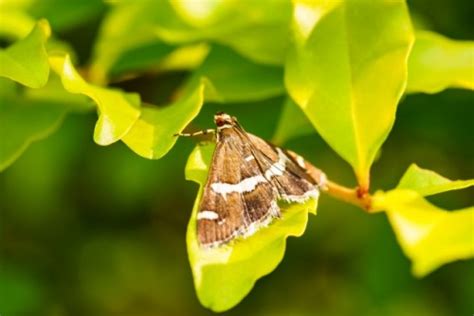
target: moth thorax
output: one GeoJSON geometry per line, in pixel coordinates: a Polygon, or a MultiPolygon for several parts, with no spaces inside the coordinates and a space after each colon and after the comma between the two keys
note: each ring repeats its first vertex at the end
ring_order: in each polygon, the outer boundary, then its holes
{"type": "Polygon", "coordinates": [[[222,112],[219,112],[215,114],[214,119],[216,126],[220,129],[232,127],[234,123],[234,118],[227,114],[222,112]]]}

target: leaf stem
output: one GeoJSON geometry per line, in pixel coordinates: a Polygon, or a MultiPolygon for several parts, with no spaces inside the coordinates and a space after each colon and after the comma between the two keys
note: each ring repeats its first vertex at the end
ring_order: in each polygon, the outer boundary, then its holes
{"type": "Polygon", "coordinates": [[[323,191],[332,197],[357,206],[366,211],[369,212],[371,211],[371,197],[368,191],[360,188],[361,187],[355,188],[348,188],[334,182],[328,180],[326,184],[325,190],[323,191]]]}
{"type": "MultiPolygon", "coordinates": [[[[372,198],[367,188],[360,186],[356,188],[348,188],[334,182],[328,180],[325,174],[319,169],[314,166],[309,162],[305,161],[306,172],[314,181],[320,185],[322,191],[335,198],[354,205],[359,207],[367,212],[372,212],[372,207],[371,202],[372,198]]],[[[289,154],[295,156],[297,160],[298,156],[289,150],[289,154]]]]}

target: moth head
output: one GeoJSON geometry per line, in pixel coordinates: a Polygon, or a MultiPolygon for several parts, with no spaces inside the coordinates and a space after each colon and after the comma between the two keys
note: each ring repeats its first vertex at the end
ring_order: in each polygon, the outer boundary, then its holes
{"type": "Polygon", "coordinates": [[[218,128],[225,128],[232,127],[236,122],[236,118],[229,115],[223,112],[219,112],[215,114],[214,119],[215,123],[218,128]]]}

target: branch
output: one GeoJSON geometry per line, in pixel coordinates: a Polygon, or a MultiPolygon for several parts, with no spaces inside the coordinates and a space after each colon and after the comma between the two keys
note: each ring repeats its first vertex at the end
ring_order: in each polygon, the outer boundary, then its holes
{"type": "Polygon", "coordinates": [[[360,188],[348,188],[333,182],[327,180],[325,190],[323,188],[323,192],[324,192],[331,196],[335,198],[357,206],[365,211],[370,212],[371,210],[371,196],[367,191],[360,188]]]}

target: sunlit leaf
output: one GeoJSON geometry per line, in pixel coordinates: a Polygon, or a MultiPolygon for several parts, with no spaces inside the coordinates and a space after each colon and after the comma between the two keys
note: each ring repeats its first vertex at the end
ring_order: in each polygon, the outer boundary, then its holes
{"type": "MultiPolygon", "coordinates": [[[[146,67],[163,69],[159,63],[164,62],[167,55],[177,49],[177,45],[194,45],[201,42],[215,42],[228,46],[254,61],[269,64],[282,64],[286,53],[288,26],[290,19],[290,3],[286,1],[272,1],[244,2],[227,1],[219,2],[167,1],[143,1],[115,3],[104,20],[94,50],[91,77],[94,82],[102,83],[107,81],[107,77],[123,73],[130,70],[151,70],[146,67]]],[[[204,55],[198,54],[194,59],[201,60],[204,55]]],[[[188,59],[183,59],[181,64],[189,64],[188,59]]],[[[169,63],[164,68],[169,69],[169,63]]],[[[203,51],[194,51],[195,54],[203,51]]]]}
{"type": "Polygon", "coordinates": [[[0,3],[0,9],[4,10],[5,9],[19,9],[23,10],[29,7],[34,0],[2,0],[0,3]]]}
{"type": "Polygon", "coordinates": [[[201,65],[204,60],[208,54],[210,49],[208,44],[203,43],[184,45],[177,48],[160,61],[158,66],[158,70],[164,71],[189,70],[194,69],[201,65]]]}
{"type": "Polygon", "coordinates": [[[470,186],[474,186],[474,180],[456,180],[454,181],[446,178],[430,170],[420,168],[416,164],[412,164],[404,174],[397,187],[399,189],[407,189],[417,191],[421,196],[426,196],[444,192],[451,190],[454,190],[466,188],[470,186]]]}
{"type": "Polygon", "coordinates": [[[53,37],[48,40],[48,41],[46,45],[46,49],[48,54],[48,56],[53,55],[69,55],[70,59],[73,64],[77,62],[78,60],[77,55],[70,43],[62,41],[54,37],[53,37]]]}
{"type": "Polygon", "coordinates": [[[122,140],[128,146],[135,152],[143,157],[151,159],[156,159],[160,158],[164,155],[173,147],[177,140],[176,134],[182,131],[198,114],[203,104],[205,97],[206,81],[204,80],[196,84],[194,88],[185,93],[176,101],[170,104],[160,107],[143,107],[141,116],[122,140]]]}
{"type": "Polygon", "coordinates": [[[209,41],[228,46],[243,55],[259,63],[279,65],[283,63],[287,48],[288,42],[287,38],[290,19],[291,5],[289,1],[274,1],[270,0],[249,2],[245,1],[199,2],[181,1],[170,1],[171,8],[161,2],[159,7],[163,13],[163,17],[156,26],[155,30],[158,37],[171,44],[180,44],[201,41],[209,41]]]}
{"type": "Polygon", "coordinates": [[[111,78],[116,78],[122,76],[129,76],[143,71],[147,72],[169,70],[181,70],[192,69],[200,65],[209,50],[205,44],[192,43],[179,47],[166,43],[159,39],[154,30],[157,25],[169,20],[173,15],[171,6],[165,1],[152,1],[144,0],[142,1],[122,2],[114,4],[102,23],[98,38],[94,47],[94,54],[91,67],[91,80],[98,83],[105,83],[111,78]]]}
{"type": "Polygon", "coordinates": [[[249,238],[236,240],[232,243],[217,248],[203,249],[198,243],[196,236],[196,217],[198,205],[201,197],[214,147],[214,145],[196,147],[190,156],[186,168],[186,179],[197,182],[200,187],[188,226],[187,233],[187,248],[193,274],[195,286],[199,300],[205,306],[217,312],[229,309],[242,300],[250,291],[258,279],[274,270],[283,258],[286,245],[287,236],[299,236],[303,234],[306,226],[308,213],[315,214],[317,201],[313,200],[301,205],[296,204],[283,209],[281,219],[276,220],[267,227],[261,229],[249,238]]]}
{"type": "Polygon", "coordinates": [[[313,125],[309,121],[300,108],[289,98],[285,102],[283,108],[272,142],[275,144],[283,144],[289,140],[297,137],[307,135],[315,132],[313,125]]]}
{"type": "Polygon", "coordinates": [[[474,257],[474,241],[473,237],[474,225],[474,207],[453,211],[446,211],[433,205],[423,198],[423,195],[429,195],[463,188],[474,185],[474,180],[459,181],[451,181],[432,172],[412,165],[407,171],[396,189],[386,192],[377,192],[373,199],[373,205],[375,209],[385,210],[397,237],[399,243],[405,253],[413,261],[413,273],[419,277],[425,276],[442,265],[456,260],[474,257]]]}
{"type": "Polygon", "coordinates": [[[256,64],[244,58],[230,49],[220,46],[214,46],[202,66],[197,69],[190,80],[188,86],[194,87],[202,77],[206,77],[212,84],[217,94],[217,99],[208,101],[234,102],[251,101],[259,100],[283,94],[284,93],[283,74],[281,68],[256,64]]]}
{"type": "Polygon", "coordinates": [[[71,62],[69,56],[56,55],[49,58],[52,69],[59,75],[66,90],[72,93],[77,93],[85,95],[91,98],[97,105],[99,114],[99,118],[94,130],[94,139],[97,144],[102,145],[108,145],[122,138],[129,131],[140,115],[140,97],[136,94],[123,92],[117,89],[105,88],[93,85],[86,82],[77,72],[71,62]]]}
{"type": "Polygon", "coordinates": [[[413,36],[407,8],[404,1],[304,1],[294,0],[293,16],[294,46],[288,56],[285,69],[285,84],[291,96],[302,109],[320,134],[338,154],[351,164],[355,171],[360,185],[368,187],[370,167],[375,158],[377,152],[386,138],[394,122],[397,104],[404,90],[407,73],[407,59],[413,40],[413,36]]]}
{"type": "Polygon", "coordinates": [[[409,58],[408,67],[408,73],[407,92],[412,93],[416,92],[435,93],[451,87],[456,88],[474,89],[474,41],[460,41],[452,40],[438,34],[427,31],[417,31],[415,44],[409,58]]]}
{"type": "Polygon", "coordinates": [[[22,10],[7,8],[3,8],[0,3],[0,35],[2,38],[6,38],[10,40],[15,40],[20,39],[28,35],[28,34],[33,28],[35,24],[35,19],[27,14],[22,10]]]}
{"type": "Polygon", "coordinates": [[[50,35],[51,31],[47,20],[40,20],[30,33],[24,38],[14,43],[6,49],[0,49],[0,77],[5,77],[32,88],[38,88],[44,86],[48,80],[49,72],[48,58],[45,46],[45,44],[50,35]]]}

